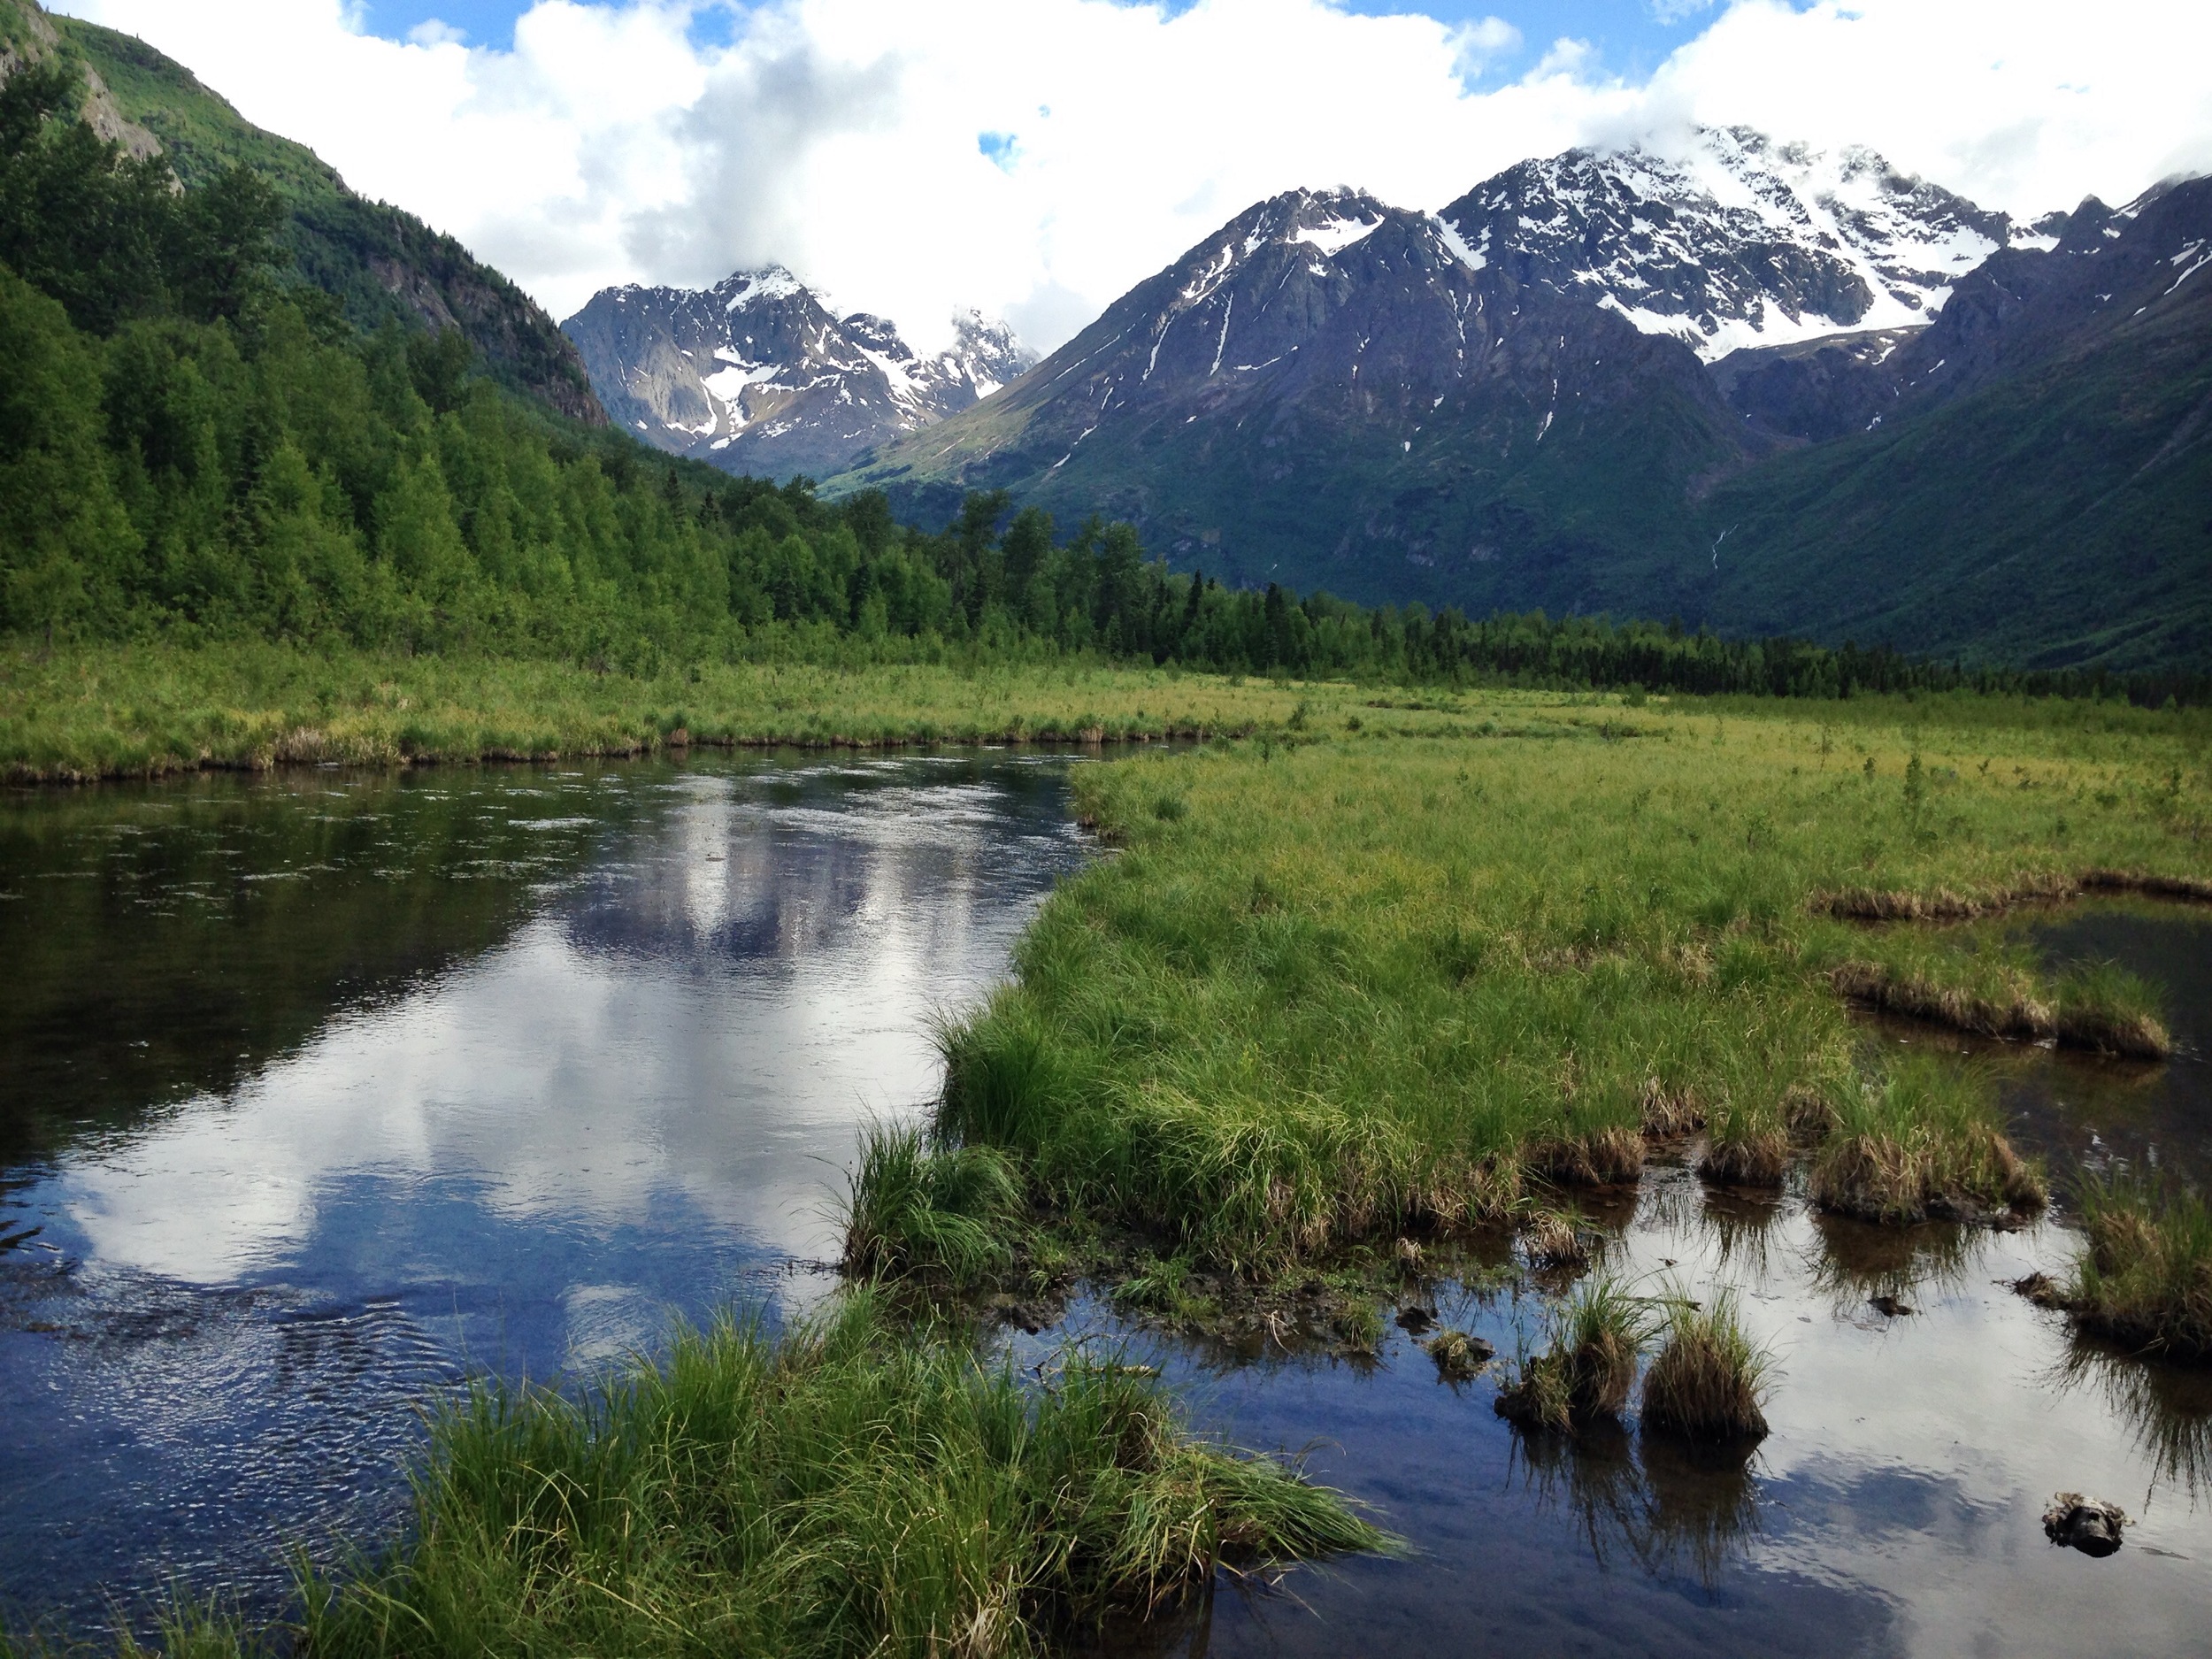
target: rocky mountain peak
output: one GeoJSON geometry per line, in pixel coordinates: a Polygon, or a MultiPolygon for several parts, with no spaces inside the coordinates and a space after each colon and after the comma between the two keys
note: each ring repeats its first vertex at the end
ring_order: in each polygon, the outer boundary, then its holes
{"type": "Polygon", "coordinates": [[[613,419],[657,447],[741,472],[783,477],[831,472],[861,449],[965,408],[1020,373],[1033,361],[1007,326],[971,312],[955,319],[955,344],[932,358],[918,357],[889,319],[861,311],[838,318],[818,294],[781,265],[738,271],[706,290],[634,286],[603,290],[563,326],[578,347],[613,419]]]}
{"type": "Polygon", "coordinates": [[[1939,309],[1952,285],[1999,247],[2032,232],[1947,190],[1902,173],[1863,146],[1824,151],[1736,128],[1697,128],[1669,146],[1632,144],[1608,150],[1580,149],[1521,163],[1479,186],[1439,215],[1473,257],[1510,259],[1525,279],[1591,293],[1643,332],[1682,339],[1709,362],[1744,346],[1787,344],[1843,333],[1917,326],[1939,309]]]}

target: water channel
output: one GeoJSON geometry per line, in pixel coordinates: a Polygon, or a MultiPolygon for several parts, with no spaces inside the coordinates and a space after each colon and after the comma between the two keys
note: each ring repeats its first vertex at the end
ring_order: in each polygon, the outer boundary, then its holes
{"type": "MultiPolygon", "coordinates": [[[[399,1520],[423,1402],[473,1373],[575,1376],[729,1300],[787,1312],[830,1288],[833,1195],[862,1121],[918,1108],[936,1084],[929,1020],[983,994],[1042,894],[1087,856],[1065,812],[1066,757],[1001,750],[861,760],[758,756],[595,767],[206,779],[84,792],[17,792],[0,804],[0,1620],[86,1631],[179,1581],[281,1609],[287,1548],[380,1538],[399,1520]]],[[[1455,1386],[1394,1327],[1379,1358],[1221,1352],[1128,1329],[1090,1301],[1041,1335],[1004,1334],[1021,1363],[1085,1333],[1142,1349],[1184,1387],[1199,1423],[1244,1446],[1297,1450],[1415,1543],[1410,1557],[1298,1571],[1273,1593],[1226,1581],[1205,1603],[1110,1640],[1117,1650],[1234,1654],[1959,1654],[2199,1651],[2212,1615],[2212,1379],[2084,1348],[2006,1281],[2062,1266],[2073,1246],[2058,1221],[2013,1233],[1870,1229],[1701,1184],[1681,1158],[1661,1158],[1614,1214],[1613,1266],[1649,1284],[1735,1285],[1780,1363],[1769,1437],[1749,1460],[1701,1460],[1627,1432],[1571,1448],[1519,1439],[1493,1414],[1488,1378],[1455,1386]],[[2047,1545],[2037,1517],[2061,1487],[2111,1497],[2136,1517],[2125,1549],[2101,1562],[2047,1545]]],[[[2126,1067],[2001,1044],[1962,1056],[1999,1071],[2016,1135],[2062,1167],[2111,1162],[2212,1174],[2212,928],[2200,910],[2101,905],[2055,911],[2032,926],[2053,958],[2111,956],[2163,984],[2181,1054],[2163,1067],[2126,1067]]],[[[1510,1354],[1541,1310],[1538,1290],[1439,1285],[1412,1297],[1510,1354]]],[[[1865,1041],[1970,1047],[1909,1026],[1868,1025],[1865,1041]]]]}

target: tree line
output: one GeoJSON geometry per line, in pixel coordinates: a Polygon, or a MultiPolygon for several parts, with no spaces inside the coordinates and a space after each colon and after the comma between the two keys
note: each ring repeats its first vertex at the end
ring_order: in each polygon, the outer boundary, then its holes
{"type": "Polygon", "coordinates": [[[1230,672],[1813,696],[1956,687],[2204,702],[2207,677],[2006,672],[1789,640],[1728,641],[1675,625],[1364,607],[1323,594],[1232,588],[1148,557],[1133,526],[1093,518],[1065,534],[1047,513],[980,492],[940,532],[898,524],[880,494],[827,503],[808,483],[736,479],[564,419],[493,382],[458,331],[357,330],[328,296],[280,269],[272,247],[281,211],[264,183],[244,168],[184,191],[158,159],[134,159],[75,118],[81,82],[58,65],[22,68],[0,87],[0,632],[19,639],[266,638],[411,649],[553,655],[595,663],[814,652],[1013,658],[1069,652],[1230,672]]]}

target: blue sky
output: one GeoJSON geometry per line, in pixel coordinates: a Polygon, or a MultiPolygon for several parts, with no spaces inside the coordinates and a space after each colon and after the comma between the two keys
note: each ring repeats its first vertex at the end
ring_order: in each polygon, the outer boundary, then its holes
{"type": "MultiPolygon", "coordinates": [[[[1515,27],[1524,38],[1520,50],[1494,61],[1485,81],[1509,80],[1534,63],[1555,39],[1567,35],[1591,44],[1603,70],[1640,82],[1670,52],[1711,21],[1713,0],[1433,0],[1420,5],[1403,0],[1348,0],[1344,10],[1368,14],[1421,12],[1454,24],[1496,15],[1515,27]]],[[[511,45],[514,19],[527,8],[528,0],[365,0],[361,11],[371,30],[398,39],[426,21],[437,20],[462,32],[472,44],[503,49],[511,45]]],[[[694,34],[709,42],[726,34],[728,12],[721,6],[703,6],[694,34]]]]}

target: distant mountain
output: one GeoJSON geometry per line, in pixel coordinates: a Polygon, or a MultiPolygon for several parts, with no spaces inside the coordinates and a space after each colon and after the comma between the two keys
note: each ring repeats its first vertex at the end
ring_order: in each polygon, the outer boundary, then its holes
{"type": "MultiPolygon", "coordinates": [[[[1697,611],[1745,632],[1780,626],[1946,654],[1961,652],[2037,665],[2100,662],[2122,669],[2212,664],[2212,179],[2164,185],[2116,212],[2093,200],[2047,227],[2049,246],[2001,250],[1961,280],[1932,324],[1844,382],[1796,384],[1797,411],[1817,433],[1849,426],[1853,435],[1791,450],[1717,487],[1701,509],[1716,539],[1697,611]],[[1861,421],[1870,396],[1888,405],[1861,421]]],[[[1765,365],[1777,387],[1799,364],[1765,365]]]]}
{"type": "Polygon", "coordinates": [[[1649,593],[1634,569],[1695,536],[1686,488],[1773,446],[1726,406],[1695,354],[1671,331],[1647,331],[1602,298],[1580,261],[1520,249],[1514,213],[1424,216],[1348,190],[1294,192],[1256,205],[1110,306],[1101,319],[1013,386],[959,416],[886,445],[832,488],[883,487],[903,509],[928,518],[949,511],[965,488],[1003,487],[1068,516],[1094,510],[1132,518],[1170,556],[1240,581],[1282,580],[1374,599],[1590,608],[1649,593]]]}
{"type": "Polygon", "coordinates": [[[786,268],[772,265],[736,273],[708,290],[632,286],[603,290],[564,325],[613,420],[663,449],[706,460],[733,472],[780,477],[833,472],[869,446],[918,430],[974,404],[1035,362],[1006,326],[970,312],[956,319],[955,345],[933,357],[919,358],[887,319],[863,312],[838,318],[786,268]]]}
{"type": "Polygon", "coordinates": [[[87,75],[86,118],[95,128],[139,156],[162,154],[182,184],[196,186],[236,163],[252,166],[277,191],[289,214],[283,235],[298,280],[334,295],[354,323],[372,330],[390,317],[412,328],[459,327],[495,378],[571,418],[598,425],[605,419],[576,352],[542,310],[506,277],[474,258],[458,242],[396,208],[364,199],[309,149],[253,126],[181,65],[135,38],[72,18],[49,16],[32,0],[0,0],[0,80],[17,64],[59,54],[80,64],[87,75]]]}
{"type": "Polygon", "coordinates": [[[2212,239],[2194,183],[2112,215],[2095,204],[2027,227],[1896,171],[1863,149],[1822,154],[1733,130],[1697,133],[1678,154],[1578,151],[1509,168],[1432,217],[1394,209],[1356,191],[1296,192],[1257,204],[1134,289],[1022,380],[971,410],[883,445],[826,488],[882,488],[908,515],[941,519],[968,488],[1002,488],[1070,518],[1094,511],[1133,518],[1171,560],[1247,584],[1276,580],[1368,601],[1682,617],[1731,630],[1804,631],[1928,649],[2156,667],[2205,646],[2190,580],[2212,599],[2212,524],[2190,505],[2205,415],[2193,414],[2204,324],[2187,287],[2163,291],[2212,239]],[[2001,590],[1967,604],[1961,595],[2002,569],[2001,590]]]}
{"type": "Polygon", "coordinates": [[[1891,330],[1924,324],[1941,307],[1953,284],[1997,249],[2037,234],[1939,188],[1897,172],[1875,152],[1857,146],[1832,152],[1775,142],[1747,128],[1696,129],[1678,154],[1666,157],[1635,145],[1608,153],[1583,150],[1519,164],[1478,187],[1439,214],[1474,259],[1504,260],[1526,280],[1586,294],[1647,333],[1672,334],[1709,362],[1740,348],[1797,343],[1850,331],[1891,330]]]}

